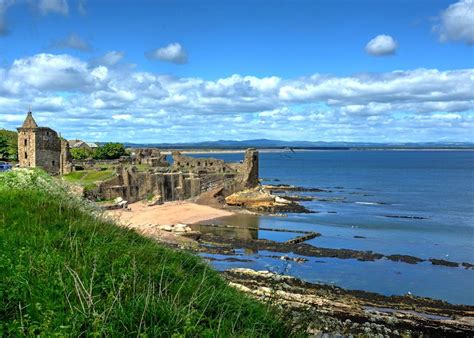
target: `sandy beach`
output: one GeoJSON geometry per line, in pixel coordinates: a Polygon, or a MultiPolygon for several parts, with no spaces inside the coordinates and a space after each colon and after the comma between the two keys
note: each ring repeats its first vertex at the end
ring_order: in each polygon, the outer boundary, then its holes
{"type": "Polygon", "coordinates": [[[129,224],[133,226],[148,225],[170,225],[180,223],[191,224],[220,217],[233,215],[232,212],[207,206],[185,201],[177,201],[173,202],[168,202],[161,205],[149,206],[141,202],[137,202],[129,205],[129,210],[123,209],[108,211],[107,215],[117,218],[121,224],[129,224]]]}

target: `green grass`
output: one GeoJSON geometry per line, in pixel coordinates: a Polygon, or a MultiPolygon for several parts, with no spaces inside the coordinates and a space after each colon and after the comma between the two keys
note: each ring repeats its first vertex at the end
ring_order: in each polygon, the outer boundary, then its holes
{"type": "Polygon", "coordinates": [[[103,170],[99,171],[95,170],[85,170],[83,171],[75,171],[65,175],[62,177],[68,182],[78,184],[83,186],[86,188],[94,188],[96,182],[102,181],[106,181],[114,176],[113,170],[103,170]]]}
{"type": "Polygon", "coordinates": [[[167,248],[91,214],[78,202],[61,195],[62,189],[51,189],[46,193],[41,187],[30,189],[18,188],[36,181],[43,185],[51,179],[33,178],[20,184],[12,183],[12,174],[6,179],[0,178],[0,336],[26,335],[31,336],[77,336],[81,335],[112,336],[212,337],[217,336],[285,336],[289,334],[288,329],[278,318],[277,312],[229,287],[223,279],[197,256],[167,248]]]}

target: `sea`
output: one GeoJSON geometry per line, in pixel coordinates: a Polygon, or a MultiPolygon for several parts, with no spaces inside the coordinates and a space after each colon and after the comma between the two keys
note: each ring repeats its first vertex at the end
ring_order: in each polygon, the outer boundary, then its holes
{"type": "MultiPolygon", "coordinates": [[[[217,230],[227,232],[231,235],[283,241],[299,236],[295,233],[261,230],[248,232],[245,228],[265,228],[297,230],[318,232],[322,235],[306,242],[315,246],[327,248],[339,248],[371,251],[387,255],[394,254],[412,255],[424,259],[433,258],[474,264],[474,151],[354,150],[292,151],[260,152],[260,175],[263,184],[287,184],[302,187],[323,189],[323,192],[291,192],[295,194],[316,197],[313,201],[299,202],[316,213],[307,214],[267,215],[237,215],[214,220],[208,223],[233,225],[242,229],[217,230]]],[[[400,295],[409,294],[444,300],[451,303],[474,305],[474,270],[434,265],[429,262],[411,264],[384,259],[373,261],[361,261],[350,259],[308,257],[305,263],[290,262],[278,258],[283,255],[295,255],[261,251],[236,250],[237,262],[223,261],[227,256],[205,254],[201,256],[217,259],[209,261],[216,269],[221,270],[240,267],[272,271],[294,276],[310,282],[329,284],[353,290],[363,290],[388,295],[400,295]]],[[[217,158],[235,162],[243,159],[243,154],[239,153],[211,154],[217,158]]],[[[212,227],[201,226],[202,231],[217,231],[212,227]]],[[[195,157],[209,157],[209,154],[202,154],[195,157]]]]}

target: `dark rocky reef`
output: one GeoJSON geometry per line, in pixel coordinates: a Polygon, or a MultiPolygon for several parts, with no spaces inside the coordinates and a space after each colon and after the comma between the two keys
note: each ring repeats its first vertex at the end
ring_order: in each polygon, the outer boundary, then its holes
{"type": "Polygon", "coordinates": [[[234,269],[225,271],[223,275],[230,283],[234,287],[253,296],[278,305],[285,314],[285,318],[299,328],[305,330],[310,336],[320,336],[326,333],[332,336],[344,335],[349,336],[422,336],[465,337],[474,335],[474,306],[454,305],[441,301],[408,295],[402,296],[385,296],[371,292],[346,290],[335,286],[308,283],[293,277],[273,273],[266,271],[258,271],[247,269],[234,269]]]}

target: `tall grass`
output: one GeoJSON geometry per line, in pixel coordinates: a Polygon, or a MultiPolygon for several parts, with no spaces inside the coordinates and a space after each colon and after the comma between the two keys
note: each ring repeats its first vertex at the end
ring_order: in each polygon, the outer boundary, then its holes
{"type": "Polygon", "coordinates": [[[190,337],[195,336],[286,336],[289,332],[273,310],[229,287],[223,279],[196,256],[166,248],[131,231],[120,228],[97,215],[91,206],[77,197],[72,197],[60,183],[40,172],[19,171],[0,175],[0,336],[27,335],[58,336],[78,336],[82,335],[190,337]]]}

